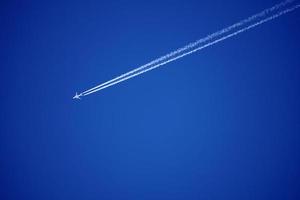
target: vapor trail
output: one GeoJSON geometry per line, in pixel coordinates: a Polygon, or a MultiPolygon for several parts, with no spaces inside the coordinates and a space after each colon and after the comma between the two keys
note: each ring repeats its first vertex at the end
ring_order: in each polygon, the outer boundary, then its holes
{"type": "Polygon", "coordinates": [[[240,30],[228,35],[221,38],[213,41],[209,43],[198,48],[188,52],[180,55],[174,58],[167,60],[166,61],[153,66],[149,68],[143,70],[139,72],[126,77],[114,82],[101,87],[95,90],[88,92],[82,95],[85,96],[91,94],[98,91],[114,85],[144,73],[159,67],[168,63],[176,60],[183,57],[205,48],[211,46],[229,38],[230,38],[255,27],[262,24],[274,19],[282,15],[292,11],[300,7],[300,5],[297,5],[289,9],[287,9],[272,16],[258,22],[254,24],[240,30]]]}
{"type": "Polygon", "coordinates": [[[82,94],[84,94],[96,89],[113,82],[117,80],[141,70],[142,70],[150,66],[158,63],[174,56],[182,52],[192,48],[195,47],[195,46],[213,39],[221,35],[229,32],[234,29],[244,25],[244,24],[249,23],[261,17],[263,17],[269,13],[279,9],[291,3],[296,0],[286,0],[286,1],[279,3],[256,14],[230,26],[214,33],[207,36],[195,42],[189,44],[170,53],[166,55],[156,59],[146,64],[134,69],[115,78],[96,86],[81,93],[82,94]]]}
{"type": "Polygon", "coordinates": [[[295,0],[287,0],[287,1],[277,4],[276,5],[250,17],[237,23],[233,25],[223,29],[193,43],[191,43],[182,48],[179,49],[159,58],[128,72],[117,77],[113,79],[99,85],[83,92],[76,96],[78,97],[85,96],[114,85],[134,77],[154,69],[176,60],[185,56],[193,53],[232,37],[238,35],[238,34],[253,28],[257,26],[272,20],[282,15],[292,11],[300,7],[300,5],[297,5],[291,8],[286,9],[275,14],[269,17],[262,19],[257,22],[247,26],[245,28],[241,28],[234,32],[222,37],[221,36],[235,29],[253,21],[264,17],[268,14],[288,4],[293,2],[295,0]],[[199,44],[203,44],[200,47],[199,44]]]}

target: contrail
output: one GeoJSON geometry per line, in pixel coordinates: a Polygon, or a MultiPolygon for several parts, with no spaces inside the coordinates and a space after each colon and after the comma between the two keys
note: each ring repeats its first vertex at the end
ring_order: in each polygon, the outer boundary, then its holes
{"type": "Polygon", "coordinates": [[[180,53],[188,49],[195,47],[195,46],[208,41],[219,36],[228,32],[245,24],[255,20],[268,14],[269,13],[279,9],[280,8],[288,4],[293,2],[295,0],[289,0],[282,2],[270,8],[266,9],[261,12],[241,21],[221,30],[205,37],[195,42],[189,44],[166,55],[152,61],[148,63],[130,71],[119,76],[115,78],[92,88],[83,92],[82,93],[82,94],[87,93],[93,90],[101,87],[112,82],[143,69],[148,67],[152,65],[167,59],[180,53]]]}
{"type": "Polygon", "coordinates": [[[279,3],[256,14],[230,26],[214,33],[207,36],[195,42],[189,44],[170,53],[152,61],[148,63],[130,71],[119,76],[115,78],[103,83],[83,92],[82,93],[82,94],[87,93],[93,90],[98,88],[115,81],[126,76],[136,72],[157,63],[167,59],[191,48],[195,47],[195,46],[208,41],[221,35],[231,31],[232,30],[252,21],[256,20],[258,18],[263,17],[269,13],[279,9],[291,3],[296,0],[286,0],[286,1],[279,3]]]}
{"type": "Polygon", "coordinates": [[[279,17],[280,16],[290,12],[300,7],[299,4],[292,7],[279,12],[269,17],[262,19],[257,22],[247,26],[245,28],[241,28],[234,32],[222,37],[221,36],[233,30],[253,21],[264,17],[268,14],[275,11],[284,6],[293,2],[295,0],[287,0],[287,1],[277,4],[276,5],[250,17],[226,28],[212,34],[208,36],[193,43],[191,43],[182,48],[181,48],[148,63],[108,81],[81,93],[77,94],[72,98],[80,98],[81,96],[85,96],[114,85],[134,77],[154,69],[193,53],[232,37],[251,29],[257,26],[265,23],[279,17]],[[202,43],[208,42],[205,44],[202,43]],[[202,44],[200,47],[199,44],[202,44]]]}

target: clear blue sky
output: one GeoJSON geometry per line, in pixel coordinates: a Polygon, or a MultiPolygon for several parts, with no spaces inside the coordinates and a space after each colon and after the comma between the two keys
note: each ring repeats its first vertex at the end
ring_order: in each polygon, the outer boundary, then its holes
{"type": "Polygon", "coordinates": [[[249,199],[300,199],[300,38],[300,14],[299,10],[173,63],[87,97],[79,101],[71,100],[76,91],[80,92],[176,49],[271,6],[279,2],[272,0],[256,0],[248,1],[230,0],[200,1],[196,0],[170,1],[23,1],[9,0],[0,2],[0,75],[1,101],[0,124],[0,199],[21,199],[40,200],[55,199],[148,200],[249,199]]]}

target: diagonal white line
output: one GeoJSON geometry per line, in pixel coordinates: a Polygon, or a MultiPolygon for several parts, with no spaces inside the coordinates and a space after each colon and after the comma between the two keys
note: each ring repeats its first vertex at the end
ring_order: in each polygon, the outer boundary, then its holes
{"type": "Polygon", "coordinates": [[[164,65],[168,63],[176,60],[185,56],[201,50],[205,48],[237,35],[243,32],[251,29],[257,26],[265,23],[279,17],[296,9],[300,7],[300,5],[296,5],[293,7],[278,12],[270,17],[266,17],[266,15],[288,4],[293,2],[295,0],[290,0],[283,2],[263,11],[244,20],[229,27],[208,36],[173,52],[140,67],[130,71],[115,78],[83,92],[77,96],[86,96],[96,92],[124,81],[144,73],[164,65]],[[242,28],[232,33],[222,37],[218,39],[218,37],[224,35],[229,32],[235,28],[245,25],[247,23],[253,22],[254,20],[259,18],[263,18],[263,19],[244,28],[242,28]],[[200,47],[199,44],[203,44],[200,47]]]}

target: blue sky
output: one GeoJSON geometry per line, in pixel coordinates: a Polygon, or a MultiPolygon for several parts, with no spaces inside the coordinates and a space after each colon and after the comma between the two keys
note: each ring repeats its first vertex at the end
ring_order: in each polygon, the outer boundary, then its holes
{"type": "Polygon", "coordinates": [[[235,0],[223,1],[125,1],[2,1],[0,7],[1,73],[0,152],[0,199],[169,199],[300,199],[300,173],[300,65],[299,34],[300,11],[296,11],[197,53],[135,78],[76,101],[72,99],[76,91],[82,91],[150,61],[273,5],[279,1],[266,0],[240,1],[235,0]]]}

